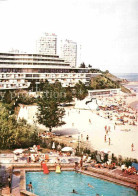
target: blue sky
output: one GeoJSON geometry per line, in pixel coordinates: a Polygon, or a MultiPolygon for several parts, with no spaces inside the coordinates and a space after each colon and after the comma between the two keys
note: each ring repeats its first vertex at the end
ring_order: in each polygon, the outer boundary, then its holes
{"type": "Polygon", "coordinates": [[[138,0],[0,0],[0,52],[7,52],[12,48],[28,52],[35,52],[35,42],[44,32],[55,33],[58,37],[58,41],[61,39],[69,39],[77,42],[79,47],[81,44],[81,61],[103,70],[109,69],[108,70],[113,73],[130,73],[128,72],[138,73],[138,11],[138,0]]]}

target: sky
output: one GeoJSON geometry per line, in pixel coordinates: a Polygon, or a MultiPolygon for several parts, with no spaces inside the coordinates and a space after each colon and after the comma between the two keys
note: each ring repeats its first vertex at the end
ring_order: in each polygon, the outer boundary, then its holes
{"type": "Polygon", "coordinates": [[[102,70],[108,70],[112,73],[138,73],[138,4],[138,0],[0,0],[0,52],[7,52],[12,49],[18,49],[25,52],[35,52],[36,40],[46,32],[49,33],[56,33],[59,42],[60,39],[68,39],[77,42],[78,49],[81,47],[81,52],[78,50],[78,64],[84,61],[86,65],[91,64],[94,68],[98,68],[102,70]]]}

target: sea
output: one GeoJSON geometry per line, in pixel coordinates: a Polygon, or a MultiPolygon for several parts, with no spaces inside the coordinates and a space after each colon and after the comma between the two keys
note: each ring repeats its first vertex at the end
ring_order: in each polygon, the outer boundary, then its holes
{"type": "Polygon", "coordinates": [[[125,79],[132,82],[136,82],[137,81],[138,83],[138,73],[118,73],[114,74],[114,75],[122,79],[125,79]]]}
{"type": "Polygon", "coordinates": [[[114,74],[114,75],[121,79],[125,79],[130,82],[135,82],[131,85],[128,84],[127,86],[127,84],[125,85],[124,86],[130,89],[133,89],[135,93],[138,93],[138,73],[118,73],[114,74]]]}

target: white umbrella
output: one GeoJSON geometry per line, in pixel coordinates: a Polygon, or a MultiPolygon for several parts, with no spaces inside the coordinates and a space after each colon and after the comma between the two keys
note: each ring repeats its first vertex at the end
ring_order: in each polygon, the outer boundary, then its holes
{"type": "Polygon", "coordinates": [[[55,149],[55,142],[53,142],[52,147],[52,149],[55,149]]]}
{"type": "Polygon", "coordinates": [[[100,151],[107,154],[111,151],[107,149],[101,149],[100,151]]]}
{"type": "Polygon", "coordinates": [[[65,147],[61,149],[61,151],[66,152],[73,151],[72,147],[65,147]]]}
{"type": "Polygon", "coordinates": [[[15,154],[19,154],[23,153],[24,150],[22,149],[17,149],[12,152],[15,154]]]}

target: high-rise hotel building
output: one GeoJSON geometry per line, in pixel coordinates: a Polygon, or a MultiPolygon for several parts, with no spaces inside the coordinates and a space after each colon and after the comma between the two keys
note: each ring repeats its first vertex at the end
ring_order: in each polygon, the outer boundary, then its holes
{"type": "Polygon", "coordinates": [[[58,54],[57,53],[57,36],[55,34],[51,33],[52,34],[48,33],[45,33],[44,36],[40,37],[36,42],[36,53],[39,54],[54,55],[58,54]]]}
{"type": "Polygon", "coordinates": [[[77,43],[74,42],[70,40],[64,40],[66,41],[61,40],[60,53],[61,57],[67,62],[69,63],[71,67],[76,67],[77,61],[77,43]]]}

